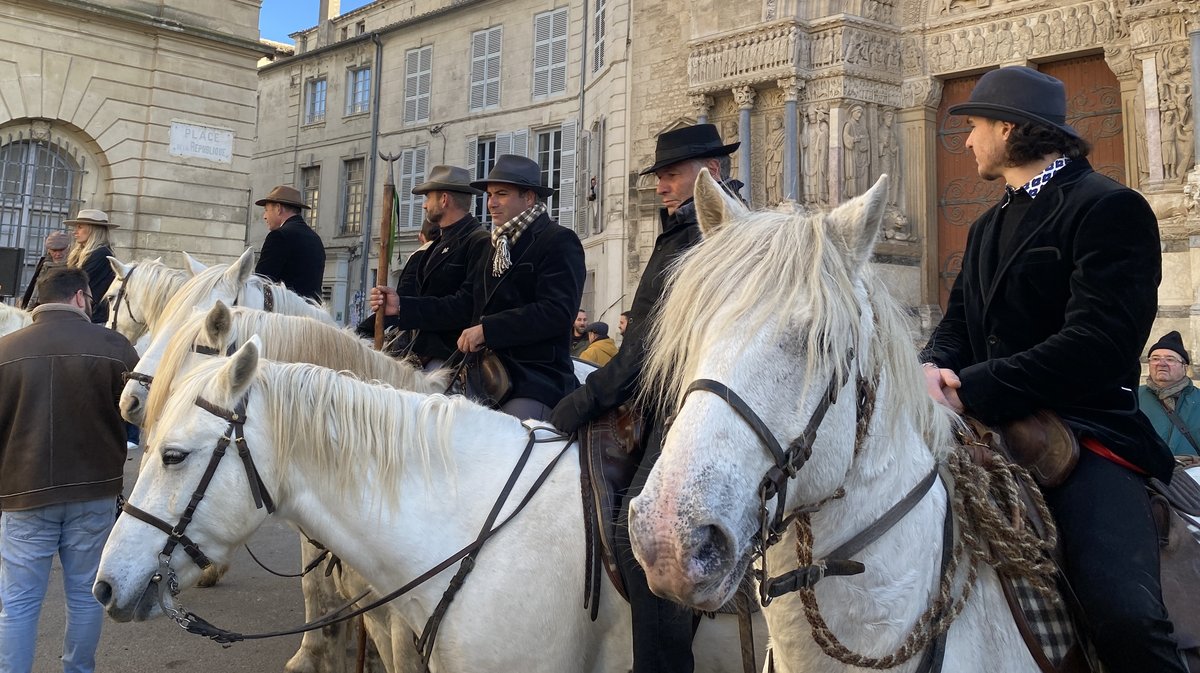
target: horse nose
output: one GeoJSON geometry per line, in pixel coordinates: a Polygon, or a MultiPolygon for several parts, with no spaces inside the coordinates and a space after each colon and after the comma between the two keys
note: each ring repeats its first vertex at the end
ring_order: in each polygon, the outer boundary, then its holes
{"type": "Polygon", "coordinates": [[[92,593],[98,602],[107,607],[112,599],[112,587],[108,582],[98,579],[94,584],[92,593]]]}
{"type": "Polygon", "coordinates": [[[628,507],[628,529],[632,544],[637,547],[640,554],[642,563],[646,566],[654,566],[657,560],[657,546],[652,544],[638,544],[640,535],[637,527],[638,517],[637,510],[634,504],[631,502],[628,507]]]}
{"type": "Polygon", "coordinates": [[[706,578],[725,573],[733,564],[733,547],[732,538],[726,529],[716,524],[709,524],[695,528],[688,539],[684,557],[688,559],[686,572],[693,580],[700,581],[706,578]]]}

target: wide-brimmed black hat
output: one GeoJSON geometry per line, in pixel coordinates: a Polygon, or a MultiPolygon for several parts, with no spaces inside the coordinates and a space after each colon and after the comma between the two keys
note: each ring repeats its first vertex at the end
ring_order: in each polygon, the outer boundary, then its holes
{"type": "Polygon", "coordinates": [[[1011,66],[997,69],[984,74],[971,92],[968,102],[950,106],[949,113],[953,115],[973,115],[986,118],[1017,123],[1036,123],[1058,129],[1073,137],[1078,137],[1078,132],[1066,123],[1066,96],[1063,82],[1054,77],[1025,66],[1011,66]]]}
{"type": "Polygon", "coordinates": [[[431,191],[441,191],[456,192],[474,195],[482,195],[482,191],[471,186],[471,175],[466,169],[448,165],[437,165],[432,168],[427,181],[410,189],[413,194],[421,195],[431,191]]]}
{"type": "Polygon", "coordinates": [[[1149,348],[1148,353],[1152,353],[1156,350],[1170,350],[1178,354],[1182,359],[1185,364],[1190,364],[1190,359],[1187,351],[1184,346],[1181,334],[1177,331],[1170,331],[1149,348]]]}
{"type": "Polygon", "coordinates": [[[711,124],[698,124],[677,129],[661,134],[657,139],[654,165],[640,172],[640,175],[647,175],[667,166],[691,159],[698,159],[730,155],[740,146],[740,141],[726,145],[722,141],[716,127],[711,124]]]}
{"type": "Polygon", "coordinates": [[[541,172],[537,163],[530,159],[518,155],[502,154],[497,159],[486,179],[478,180],[471,182],[471,186],[481,190],[486,190],[488,183],[505,183],[531,190],[543,197],[551,196],[555,189],[541,185],[541,172]]]}

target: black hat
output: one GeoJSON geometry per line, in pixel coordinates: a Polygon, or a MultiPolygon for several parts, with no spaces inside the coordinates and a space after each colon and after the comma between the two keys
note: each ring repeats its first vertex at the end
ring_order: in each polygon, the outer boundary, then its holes
{"type": "Polygon", "coordinates": [[[654,164],[640,173],[640,175],[648,175],[664,167],[687,160],[731,155],[740,145],[740,142],[724,145],[716,128],[713,124],[699,124],[669,131],[658,136],[654,164]]]}
{"type": "Polygon", "coordinates": [[[585,329],[585,333],[591,332],[601,338],[608,337],[609,327],[605,322],[593,322],[585,329]]]}
{"type": "Polygon", "coordinates": [[[473,195],[480,195],[484,193],[470,185],[470,174],[466,169],[447,165],[435,165],[430,172],[427,181],[416,186],[411,189],[412,194],[422,195],[431,191],[442,191],[463,193],[473,195]]]}
{"type": "Polygon", "coordinates": [[[1149,348],[1148,353],[1152,353],[1156,350],[1164,349],[1173,351],[1179,354],[1185,364],[1190,364],[1190,359],[1187,351],[1184,347],[1181,334],[1177,331],[1171,331],[1162,337],[1154,344],[1149,348]]]}
{"type": "Polygon", "coordinates": [[[972,91],[968,102],[950,106],[949,113],[953,115],[974,115],[986,118],[1017,123],[1036,123],[1058,129],[1073,137],[1078,137],[1076,130],[1066,124],[1066,97],[1064,84],[1054,77],[1024,66],[1009,66],[990,71],[982,76],[972,91]]]}
{"type": "Polygon", "coordinates": [[[478,180],[469,183],[473,187],[485,191],[489,183],[505,183],[532,190],[540,196],[545,197],[552,195],[555,189],[541,185],[541,172],[537,163],[530,159],[518,155],[502,154],[497,159],[486,179],[478,180]]]}

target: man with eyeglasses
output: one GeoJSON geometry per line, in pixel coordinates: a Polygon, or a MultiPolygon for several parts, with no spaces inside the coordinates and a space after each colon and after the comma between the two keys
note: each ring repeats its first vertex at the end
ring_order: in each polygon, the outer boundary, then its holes
{"type": "Polygon", "coordinates": [[[76,267],[58,267],[41,274],[36,289],[42,303],[32,311],[32,324],[0,339],[0,672],[26,673],[32,670],[40,611],[55,554],[60,558],[67,609],[66,628],[61,659],[64,672],[87,673],[95,670],[95,656],[104,617],[102,606],[90,595],[100,557],[117,512],[117,496],[121,493],[126,451],[125,426],[116,404],[123,387],[122,374],[133,369],[139,356],[124,336],[90,320],[92,299],[87,273],[76,267]]]}
{"type": "Polygon", "coordinates": [[[1145,384],[1139,387],[1139,401],[1142,412],[1147,416],[1155,429],[1176,456],[1200,456],[1200,395],[1185,371],[1190,362],[1189,354],[1184,347],[1180,331],[1170,331],[1149,348],[1149,372],[1145,384]]]}

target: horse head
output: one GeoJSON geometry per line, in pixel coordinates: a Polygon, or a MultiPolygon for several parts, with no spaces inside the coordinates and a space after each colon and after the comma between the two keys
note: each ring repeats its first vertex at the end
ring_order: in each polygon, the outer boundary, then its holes
{"type": "Polygon", "coordinates": [[[765,474],[774,471],[788,511],[833,497],[843,483],[855,455],[857,379],[870,372],[869,347],[874,331],[873,304],[868,300],[869,259],[883,219],[888,183],[885,175],[866,193],[825,214],[802,210],[750,212],[723,192],[707,171],[702,171],[695,188],[695,205],[704,240],[683,255],[674,272],[650,338],[651,350],[644,374],[648,399],[661,401],[664,415],[673,413],[660,456],[644,488],[628,509],[633,548],[655,593],[704,609],[715,609],[731,597],[754,557],[765,519],[782,518],[779,499],[760,496],[765,474]],[[738,397],[750,413],[736,408],[738,397]]]}
{"type": "Polygon", "coordinates": [[[267,516],[275,477],[274,452],[268,449],[263,427],[266,419],[256,419],[254,400],[247,395],[258,374],[260,343],[255,337],[230,357],[199,364],[193,375],[176,384],[178,393],[166,406],[163,419],[150,434],[146,460],[123,514],[117,520],[103,552],[93,592],[111,617],[119,621],[144,620],[159,613],[161,591],[190,586],[201,576],[200,562],[226,563],[233,549],[252,534],[267,516]],[[237,435],[243,431],[245,438],[243,446],[252,451],[253,459],[247,463],[239,459],[237,435]],[[188,540],[170,545],[164,528],[178,531],[188,540]],[[200,493],[199,503],[189,515],[189,493],[200,493]],[[191,542],[199,556],[184,549],[191,542]],[[256,501],[269,503],[260,508],[256,501]]]}

